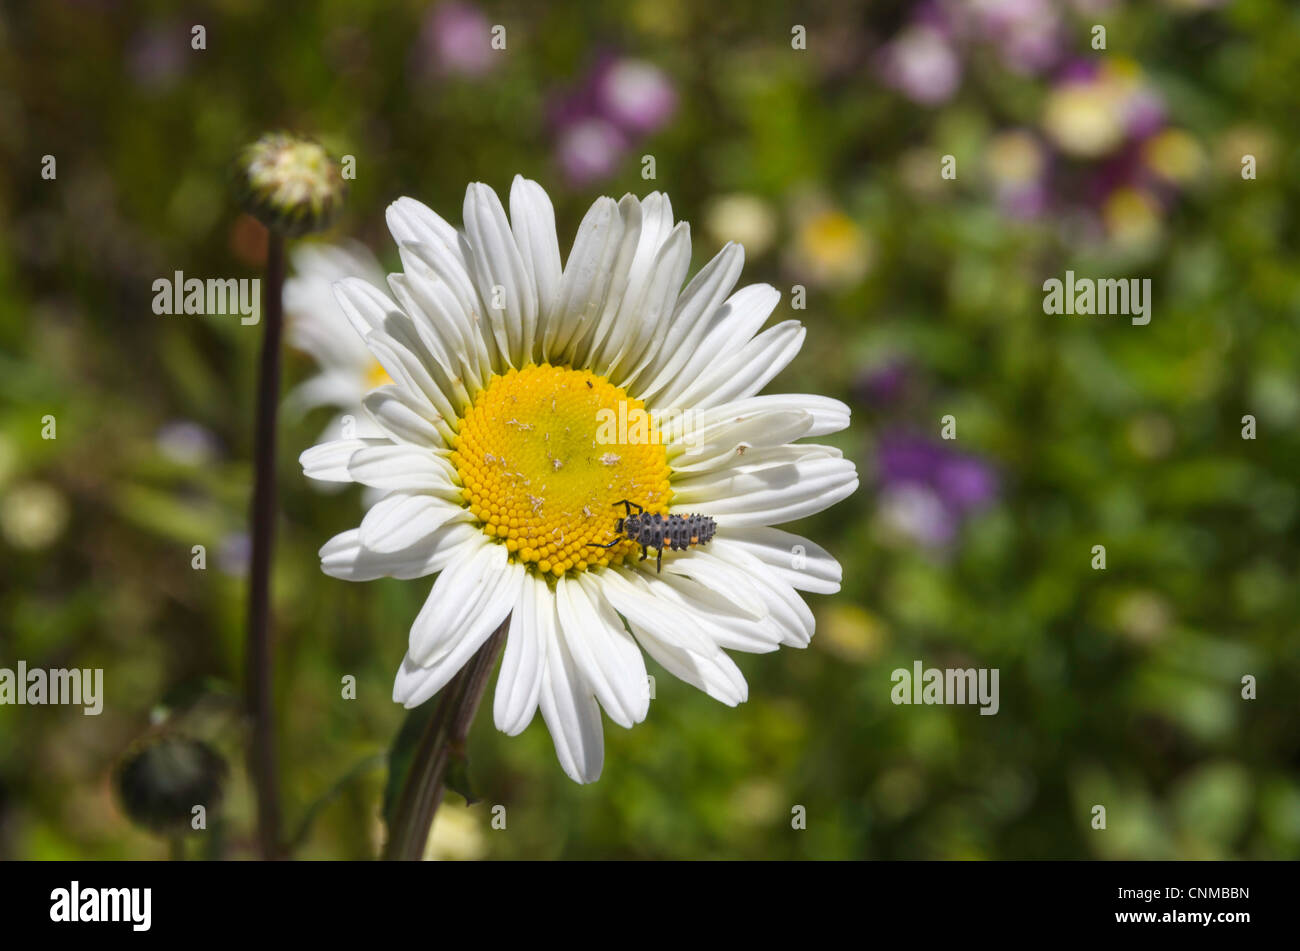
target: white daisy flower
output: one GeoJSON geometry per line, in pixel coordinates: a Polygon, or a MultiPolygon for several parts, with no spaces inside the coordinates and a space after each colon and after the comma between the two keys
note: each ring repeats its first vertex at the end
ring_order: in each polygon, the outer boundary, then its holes
{"type": "Polygon", "coordinates": [[[334,296],[333,284],[348,277],[360,279],[379,289],[386,284],[382,268],[370,250],[356,243],[335,246],[309,243],[296,246],[292,256],[293,272],[284,284],[283,295],[287,339],[291,346],[311,356],[319,371],[290,391],[284,399],[287,410],[299,414],[324,406],[339,410],[317,441],[335,439],[341,436],[378,437],[386,434],[363,408],[363,398],[370,390],[393,381],[339,308],[334,296]]]}
{"type": "Polygon", "coordinates": [[[646,718],[650,698],[643,650],[668,671],[730,706],[747,699],[747,683],[726,650],[765,652],[810,642],[814,618],[798,592],[838,591],[841,566],[814,542],[772,527],[820,511],[849,495],[859,483],[854,465],[833,448],[793,442],[846,428],[850,410],[840,401],[813,395],[755,395],[799,352],[805,329],[792,319],[759,332],[780,298],[768,284],[732,290],[742,270],[743,248],[730,243],[682,289],[690,259],[689,225],[675,222],[666,195],[598,199],[583,220],[566,264],[562,267],[551,202],[539,184],[515,177],[508,215],[494,192],[482,183],[468,186],[462,232],[412,198],[398,199],[387,212],[405,270],[388,278],[391,298],[364,280],[347,279],[334,286],[340,305],[392,379],[363,399],[385,435],[324,443],[302,454],[310,478],[361,483],[387,492],[356,528],[336,536],[320,550],[325,573],[349,581],[438,575],[410,631],[408,651],[396,678],[394,700],[412,708],[443,687],[508,617],[510,623],[494,701],[494,722],[505,734],[519,734],[540,708],[565,772],[578,783],[597,780],[604,762],[600,709],[626,728],[646,718]],[[700,513],[716,520],[716,535],[706,544],[663,553],[662,570],[616,528],[624,498],[658,515],[700,513]],[[639,411],[680,420],[639,438],[631,425],[614,445],[601,430],[611,415],[639,411]]]}

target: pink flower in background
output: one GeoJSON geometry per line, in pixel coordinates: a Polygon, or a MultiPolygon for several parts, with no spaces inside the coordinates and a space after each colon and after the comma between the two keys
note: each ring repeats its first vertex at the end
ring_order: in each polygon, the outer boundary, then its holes
{"type": "Polygon", "coordinates": [[[556,159],[567,181],[576,188],[611,177],[630,149],[643,139],[664,127],[676,111],[677,93],[666,73],[647,61],[604,54],[583,77],[575,88],[554,101],[549,113],[555,137],[556,159]]]}
{"type": "Polygon", "coordinates": [[[624,156],[627,140],[614,124],[600,117],[586,117],[567,125],[559,133],[556,149],[557,159],[567,181],[574,186],[581,186],[605,179],[612,175],[624,156]]]}
{"type": "Polygon", "coordinates": [[[1003,65],[1011,71],[1024,73],[1040,73],[1054,65],[1060,58],[1063,46],[1061,17],[1057,6],[1047,0],[974,0],[968,8],[975,21],[974,28],[980,38],[994,46],[1003,65]]]}
{"type": "Polygon", "coordinates": [[[418,44],[419,65],[424,72],[475,77],[484,76],[495,67],[497,53],[491,47],[491,24],[487,17],[478,7],[453,0],[437,6],[425,17],[418,44]]]}
{"type": "Polygon", "coordinates": [[[932,25],[917,24],[907,28],[881,51],[880,69],[884,81],[915,102],[925,105],[935,105],[945,102],[953,96],[959,87],[962,73],[961,61],[946,32],[932,25]]]}
{"type": "Polygon", "coordinates": [[[676,92],[665,73],[649,62],[633,59],[619,59],[605,62],[598,70],[593,83],[595,98],[599,111],[607,118],[632,135],[647,135],[664,126],[675,111],[677,103],[676,92]]]}

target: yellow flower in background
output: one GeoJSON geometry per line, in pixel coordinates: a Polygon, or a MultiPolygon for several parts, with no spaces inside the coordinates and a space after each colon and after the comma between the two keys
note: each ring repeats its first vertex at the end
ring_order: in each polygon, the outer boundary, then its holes
{"type": "Polygon", "coordinates": [[[989,140],[984,157],[985,170],[989,178],[998,185],[1007,186],[1021,185],[1037,181],[1043,173],[1045,165],[1043,147],[1036,136],[1023,130],[1014,130],[996,134],[989,140]]]}
{"type": "Polygon", "coordinates": [[[1128,137],[1140,137],[1153,133],[1164,120],[1164,107],[1156,91],[1147,84],[1139,67],[1131,60],[1119,57],[1100,64],[1094,72],[1065,79],[1049,93],[1041,116],[1044,132],[1062,152],[1077,158],[1094,159],[1111,153],[1128,137]]]}
{"type": "Polygon", "coordinates": [[[1108,235],[1114,243],[1132,248],[1145,247],[1159,239],[1163,229],[1160,207],[1155,198],[1141,189],[1126,187],[1117,189],[1107,198],[1103,206],[1102,215],[1108,235]]]}
{"type": "Polygon", "coordinates": [[[41,482],[28,482],[13,485],[6,491],[0,504],[0,531],[10,545],[18,549],[36,550],[48,547],[62,535],[69,521],[70,513],[66,497],[54,486],[41,482]]]}
{"type": "Polygon", "coordinates": [[[789,254],[789,264],[797,274],[818,285],[845,286],[858,282],[869,272],[873,256],[873,247],[869,237],[856,221],[839,208],[819,205],[797,212],[794,242],[789,254]]]}
{"type": "Polygon", "coordinates": [[[1239,125],[1231,128],[1221,135],[1214,149],[1216,170],[1226,170],[1232,175],[1240,177],[1244,159],[1249,156],[1254,159],[1256,177],[1263,177],[1273,165],[1278,149],[1276,136],[1271,130],[1257,125],[1239,125]]]}
{"type": "Polygon", "coordinates": [[[847,603],[832,605],[821,614],[819,645],[828,649],[845,660],[863,663],[870,661],[879,655],[887,639],[887,629],[879,618],[861,606],[847,603]]]}
{"type": "Polygon", "coordinates": [[[1119,109],[1120,98],[1116,86],[1103,83],[1071,83],[1057,88],[1050,94],[1044,109],[1043,124],[1046,134],[1064,152],[1075,157],[1094,158],[1111,152],[1123,140],[1124,128],[1119,109]]]}
{"type": "Polygon", "coordinates": [[[1146,165],[1159,176],[1174,184],[1185,185],[1200,177],[1205,165],[1205,157],[1200,145],[1191,135],[1181,130],[1167,129],[1149,139],[1143,146],[1143,158],[1146,165]]]}
{"type": "Polygon", "coordinates": [[[777,214],[769,203],[760,197],[743,193],[734,193],[718,197],[709,204],[704,215],[705,227],[710,238],[721,245],[733,240],[744,247],[748,256],[754,259],[770,249],[776,236],[778,224],[777,214]]]}

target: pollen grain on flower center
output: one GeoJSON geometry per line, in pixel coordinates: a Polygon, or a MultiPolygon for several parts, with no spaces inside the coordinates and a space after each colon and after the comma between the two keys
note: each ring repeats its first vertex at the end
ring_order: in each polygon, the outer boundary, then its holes
{"type": "Polygon", "coordinates": [[[637,548],[629,541],[607,549],[591,547],[615,541],[614,524],[622,511],[614,503],[626,498],[652,512],[666,513],[671,493],[666,453],[654,427],[610,426],[609,421],[645,414],[644,404],[602,378],[587,371],[543,364],[494,376],[459,423],[452,460],[460,476],[466,503],[488,534],[503,541],[514,558],[558,577],[568,570],[620,562],[637,548]]]}

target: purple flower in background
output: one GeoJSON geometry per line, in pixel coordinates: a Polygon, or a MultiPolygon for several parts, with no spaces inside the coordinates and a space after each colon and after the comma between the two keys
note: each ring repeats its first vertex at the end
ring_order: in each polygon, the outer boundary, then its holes
{"type": "Polygon", "coordinates": [[[1166,110],[1162,97],[1154,90],[1146,86],[1142,86],[1133,92],[1126,105],[1126,130],[1132,138],[1146,138],[1156,133],[1164,126],[1166,119],[1166,110]]]}
{"type": "Polygon", "coordinates": [[[662,128],[671,118],[677,107],[677,94],[668,76],[656,66],[646,61],[604,54],[600,57],[575,88],[554,101],[550,109],[550,122],[554,131],[557,162],[570,185],[581,187],[611,176],[626,154],[638,141],[662,128]]]}
{"type": "Polygon", "coordinates": [[[574,186],[581,186],[602,180],[612,175],[624,155],[626,139],[616,126],[604,119],[597,117],[587,117],[568,124],[559,132],[556,149],[556,157],[567,180],[574,186]]]}
{"type": "Polygon", "coordinates": [[[883,79],[910,99],[922,105],[939,105],[954,96],[960,84],[962,69],[961,61],[946,32],[934,26],[922,24],[916,24],[908,27],[881,50],[880,69],[883,79]]]}
{"type": "Polygon", "coordinates": [[[970,8],[975,18],[977,33],[995,47],[1004,66],[1012,71],[1024,73],[1039,73],[1053,66],[1061,56],[1063,45],[1060,13],[1055,5],[1047,0],[974,0],[970,8]]]}
{"type": "Polygon", "coordinates": [[[207,463],[218,456],[220,447],[215,435],[205,427],[193,421],[179,420],[164,424],[158,431],[155,438],[155,444],[160,454],[172,462],[181,465],[195,466],[207,463]]]}
{"type": "Polygon", "coordinates": [[[906,361],[900,358],[891,360],[866,370],[859,374],[853,383],[852,390],[856,399],[863,404],[877,408],[881,408],[897,403],[905,396],[914,376],[912,369],[906,361]]]}
{"type": "Polygon", "coordinates": [[[883,434],[877,446],[876,463],[880,489],[879,503],[882,518],[887,525],[927,547],[943,547],[951,543],[964,521],[971,515],[995,501],[999,491],[999,481],[991,465],[974,455],[960,452],[930,438],[895,432],[883,434]]]}
{"type": "Polygon", "coordinates": [[[485,14],[475,6],[455,0],[438,5],[426,15],[420,35],[417,52],[420,68],[426,73],[450,74],[471,77],[480,77],[491,71],[496,64],[495,52],[491,47],[491,24],[485,14]]]}
{"type": "Polygon", "coordinates": [[[220,572],[233,577],[243,577],[247,575],[251,561],[251,539],[245,532],[233,532],[226,535],[221,539],[217,554],[217,562],[220,572]]]}
{"type": "Polygon", "coordinates": [[[632,135],[647,135],[666,125],[676,108],[678,95],[664,72],[649,62],[633,59],[606,60],[598,69],[592,83],[597,110],[605,117],[632,135]]]}

